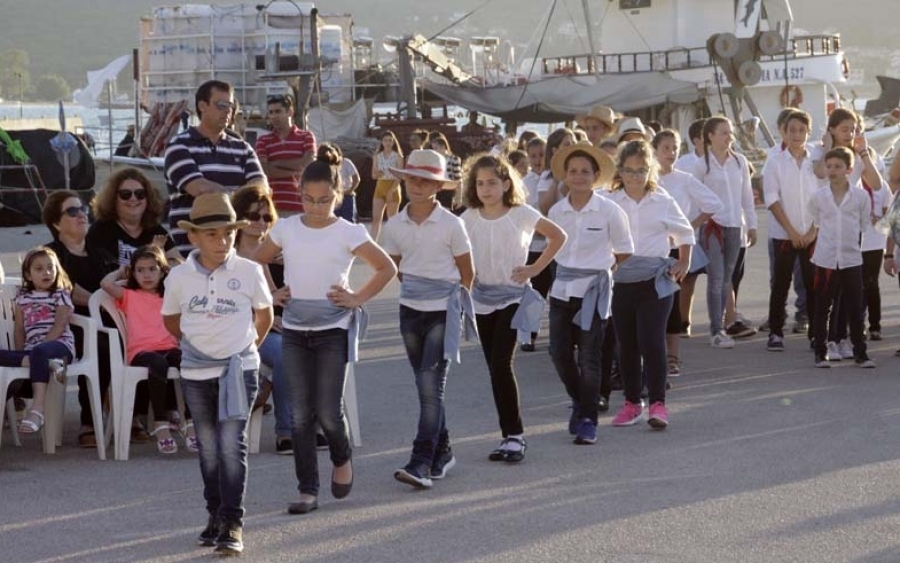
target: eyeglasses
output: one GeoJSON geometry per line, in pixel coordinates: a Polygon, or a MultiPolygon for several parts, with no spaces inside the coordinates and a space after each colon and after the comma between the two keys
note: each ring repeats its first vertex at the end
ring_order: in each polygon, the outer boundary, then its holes
{"type": "Polygon", "coordinates": [[[120,200],[124,201],[128,201],[134,196],[137,200],[141,201],[147,198],[147,193],[145,189],[140,189],[132,190],[128,189],[118,190],[117,194],[120,200]]]}
{"type": "Polygon", "coordinates": [[[643,176],[649,174],[649,169],[645,168],[634,169],[628,168],[621,168],[620,170],[622,174],[634,176],[643,176]]]}
{"type": "Polygon", "coordinates": [[[219,100],[214,103],[214,106],[218,109],[222,111],[230,110],[234,110],[236,106],[235,102],[224,100],[219,100]]]}
{"type": "Polygon", "coordinates": [[[301,198],[303,203],[306,205],[328,205],[333,202],[335,198],[333,195],[328,197],[317,200],[304,194],[301,198]]]}
{"type": "Polygon", "coordinates": [[[88,205],[83,205],[81,206],[75,206],[64,209],[63,213],[68,216],[74,218],[80,215],[87,215],[88,211],[88,205]]]}
{"type": "Polygon", "coordinates": [[[248,221],[255,222],[261,219],[267,223],[271,223],[274,221],[274,217],[270,214],[262,214],[258,212],[247,212],[243,214],[248,221]]]}

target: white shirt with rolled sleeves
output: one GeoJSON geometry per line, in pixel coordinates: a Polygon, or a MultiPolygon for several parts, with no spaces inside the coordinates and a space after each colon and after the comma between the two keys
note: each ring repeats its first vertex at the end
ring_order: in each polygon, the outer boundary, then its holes
{"type": "MultiPolygon", "coordinates": [[[[284,259],[284,279],[293,299],[321,300],[326,298],[332,286],[349,287],[349,275],[354,259],[353,251],[371,239],[365,226],[350,223],[343,219],[339,219],[330,225],[318,229],[310,228],[303,224],[300,214],[278,220],[269,235],[272,241],[281,248],[284,259]]],[[[336,328],[347,329],[351,321],[349,315],[336,323],[315,327],[314,331],[336,328]]],[[[283,321],[285,327],[294,330],[313,330],[313,327],[299,326],[283,321]]]]}
{"type": "MultiPolygon", "coordinates": [[[[163,316],[180,315],[180,326],[182,333],[199,351],[213,358],[224,359],[241,352],[256,341],[257,335],[254,323],[254,309],[263,309],[272,305],[272,298],[262,269],[258,263],[239,257],[233,250],[225,262],[213,271],[209,271],[196,261],[193,252],[184,263],[173,268],[165,280],[165,291],[161,312],[163,316]]],[[[203,380],[217,378],[222,372],[221,368],[181,369],[181,377],[192,380],[203,380]]],[[[259,369],[259,354],[254,354],[252,360],[245,360],[244,370],[259,369]]]]}
{"type": "Polygon", "coordinates": [[[886,244],[887,234],[882,232],[876,228],[874,222],[883,217],[886,210],[890,208],[894,197],[887,185],[883,185],[882,189],[875,191],[871,194],[873,205],[873,217],[868,228],[863,234],[861,246],[863,252],[875,250],[883,250],[886,244]]]}
{"type": "Polygon", "coordinates": [[[834,270],[863,265],[860,241],[861,235],[870,226],[872,209],[870,196],[865,190],[851,185],[840,204],[836,203],[830,188],[822,188],[816,191],[810,202],[810,209],[814,223],[819,229],[814,251],[811,262],[820,267],[834,270]]]}
{"type": "MultiPolygon", "coordinates": [[[[763,179],[764,199],[766,206],[770,208],[775,202],[780,202],[782,209],[793,227],[800,235],[805,234],[812,225],[812,218],[809,212],[809,203],[812,196],[819,188],[819,181],[814,172],[812,155],[807,150],[799,164],[789,150],[782,150],[771,155],[767,160],[763,170],[763,179]]],[[[790,240],[789,234],[769,210],[768,236],[772,239],[790,240]]]]}
{"type": "Polygon", "coordinates": [[[639,202],[629,197],[623,188],[610,193],[609,198],[626,212],[634,247],[633,255],[649,257],[668,257],[670,253],[670,237],[676,247],[683,245],[693,245],[696,241],[693,228],[687,218],[682,212],[674,198],[670,195],[657,190],[647,192],[639,202]]]}
{"type": "Polygon", "coordinates": [[[684,215],[691,221],[702,213],[713,215],[722,210],[723,205],[718,196],[691,174],[676,169],[669,173],[659,176],[658,183],[669,195],[673,197],[684,215]]]}
{"type": "Polygon", "coordinates": [[[713,154],[709,154],[709,171],[705,157],[696,161],[692,170],[693,175],[718,196],[723,205],[723,210],[713,215],[712,220],[724,227],[741,227],[745,220],[747,229],[757,229],[757,221],[748,163],[743,155],[733,153],[728,156],[723,164],[720,164],[713,154]]]}
{"type": "MultiPolygon", "coordinates": [[[[634,254],[634,248],[626,212],[607,197],[594,193],[586,205],[579,211],[573,209],[567,197],[556,203],[549,211],[548,218],[562,228],[568,234],[568,239],[555,258],[556,262],[564,267],[598,270],[610,270],[615,263],[615,254],[634,254]]],[[[592,279],[587,277],[567,282],[555,280],[551,288],[550,296],[567,302],[571,297],[582,298],[592,279]]]]}
{"type": "MultiPolygon", "coordinates": [[[[454,282],[458,282],[462,279],[454,258],[471,252],[471,245],[462,220],[441,206],[437,204],[431,215],[419,225],[408,217],[408,207],[401,211],[385,224],[382,246],[389,255],[401,257],[398,267],[399,273],[454,282]]],[[[421,311],[441,311],[447,308],[447,299],[431,300],[413,300],[400,298],[400,304],[421,311]]]]}

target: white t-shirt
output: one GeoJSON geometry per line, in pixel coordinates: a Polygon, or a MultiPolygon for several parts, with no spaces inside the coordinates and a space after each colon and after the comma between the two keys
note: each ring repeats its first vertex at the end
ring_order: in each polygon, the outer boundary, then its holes
{"type": "MultiPolygon", "coordinates": [[[[477,280],[482,283],[492,285],[524,285],[513,282],[510,278],[514,268],[526,264],[531,239],[536,225],[541,218],[540,212],[528,205],[519,205],[511,208],[501,217],[494,219],[483,218],[479,209],[469,208],[461,216],[471,241],[473,258],[477,280]]],[[[490,306],[475,302],[475,311],[479,314],[487,314],[495,310],[505,308],[518,300],[514,299],[499,306],[490,306]]]]}
{"type": "MultiPolygon", "coordinates": [[[[253,310],[266,308],[272,305],[272,298],[262,269],[258,263],[239,257],[233,250],[225,262],[214,271],[209,271],[196,261],[193,251],[186,261],[172,269],[165,281],[165,291],[161,312],[164,316],[179,315],[182,334],[201,352],[213,358],[223,359],[239,353],[255,342],[257,335],[253,318],[253,310]]],[[[203,380],[217,378],[222,372],[222,368],[202,368],[198,369],[181,369],[181,377],[193,380],[203,380]]],[[[244,369],[259,369],[259,354],[254,353],[253,358],[244,362],[244,369]]]]}
{"type": "MultiPolygon", "coordinates": [[[[349,287],[349,276],[354,257],[353,251],[371,239],[365,226],[340,219],[323,228],[312,228],[305,226],[299,214],[278,221],[269,235],[272,241],[282,249],[284,260],[284,279],[293,299],[325,300],[332,286],[349,287]]],[[[348,328],[349,317],[333,325],[319,326],[314,330],[325,330],[333,328],[348,328]]],[[[285,327],[294,330],[313,330],[313,328],[296,325],[283,321],[285,327]]]]}
{"type": "MultiPolygon", "coordinates": [[[[471,245],[462,220],[437,203],[430,216],[419,225],[409,218],[407,206],[384,225],[383,248],[390,256],[400,256],[398,269],[401,274],[410,274],[421,277],[457,282],[462,280],[454,258],[471,253],[471,245]]],[[[415,300],[400,298],[400,304],[421,311],[436,311],[445,310],[447,306],[447,299],[431,300],[415,300]]]]}
{"type": "Polygon", "coordinates": [[[352,178],[359,175],[358,171],[353,162],[347,158],[343,158],[341,164],[339,173],[342,181],[342,189],[346,191],[352,184],[352,178]]]}
{"type": "MultiPolygon", "coordinates": [[[[541,207],[539,202],[540,196],[538,186],[542,176],[530,170],[523,180],[523,185],[527,195],[526,200],[527,204],[537,210],[541,207]]],[[[543,236],[536,233],[531,242],[529,252],[543,252],[547,245],[546,240],[543,236]]]]}
{"type": "MultiPolygon", "coordinates": [[[[615,263],[615,254],[633,254],[634,248],[626,212],[615,203],[595,191],[590,200],[581,210],[577,211],[571,206],[568,196],[558,202],[549,211],[548,218],[562,228],[568,236],[566,243],[555,258],[558,264],[566,267],[597,270],[609,270],[615,263]]],[[[571,297],[582,298],[592,279],[587,277],[567,282],[560,281],[557,277],[552,286],[550,296],[567,302],[571,297]]]]}
{"type": "Polygon", "coordinates": [[[378,152],[375,156],[375,166],[384,173],[383,174],[380,179],[387,180],[392,180],[397,179],[390,170],[391,167],[396,168],[400,168],[402,164],[402,159],[399,154],[395,152],[391,152],[389,156],[382,152],[378,152]]]}

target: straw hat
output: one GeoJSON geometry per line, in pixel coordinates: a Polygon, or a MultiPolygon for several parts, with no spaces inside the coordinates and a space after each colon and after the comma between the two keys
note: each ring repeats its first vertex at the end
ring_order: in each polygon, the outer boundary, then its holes
{"type": "Polygon", "coordinates": [[[609,184],[616,171],[616,165],[612,158],[603,150],[594,146],[588,142],[580,142],[558,150],[551,159],[551,169],[553,176],[557,181],[561,181],[565,179],[566,172],[565,168],[566,164],[566,159],[574,152],[584,152],[599,165],[599,175],[593,187],[609,184]]]}
{"type": "Polygon", "coordinates": [[[178,220],[178,227],[185,230],[194,229],[212,229],[221,227],[234,228],[242,228],[250,225],[249,221],[243,220],[239,221],[227,195],[223,193],[207,193],[196,197],[191,208],[188,220],[178,220]]]}
{"type": "Polygon", "coordinates": [[[402,179],[406,179],[410,176],[414,176],[442,182],[446,185],[456,183],[446,177],[446,161],[445,157],[436,151],[428,149],[418,149],[411,152],[407,160],[406,167],[402,168],[390,167],[390,171],[398,178],[402,179]]]}
{"type": "Polygon", "coordinates": [[[616,121],[619,117],[613,109],[604,105],[598,105],[592,107],[587,114],[576,116],[575,120],[579,126],[584,127],[585,122],[589,119],[594,119],[608,126],[611,130],[615,130],[616,126],[616,121]]]}
{"type": "Polygon", "coordinates": [[[652,136],[648,132],[646,128],[640,119],[635,117],[629,117],[622,120],[618,123],[617,138],[617,143],[622,143],[622,137],[629,133],[640,133],[648,142],[652,140],[652,136]]]}

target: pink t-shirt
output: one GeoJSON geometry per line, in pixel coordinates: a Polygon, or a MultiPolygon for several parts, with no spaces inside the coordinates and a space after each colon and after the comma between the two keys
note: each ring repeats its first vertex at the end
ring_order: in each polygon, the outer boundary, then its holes
{"type": "Polygon", "coordinates": [[[129,364],[135,355],[141,352],[170,350],[178,347],[177,341],[165,328],[161,311],[163,298],[156,294],[138,290],[125,289],[122,299],[117,302],[117,307],[125,314],[128,339],[126,354],[129,364]]]}

